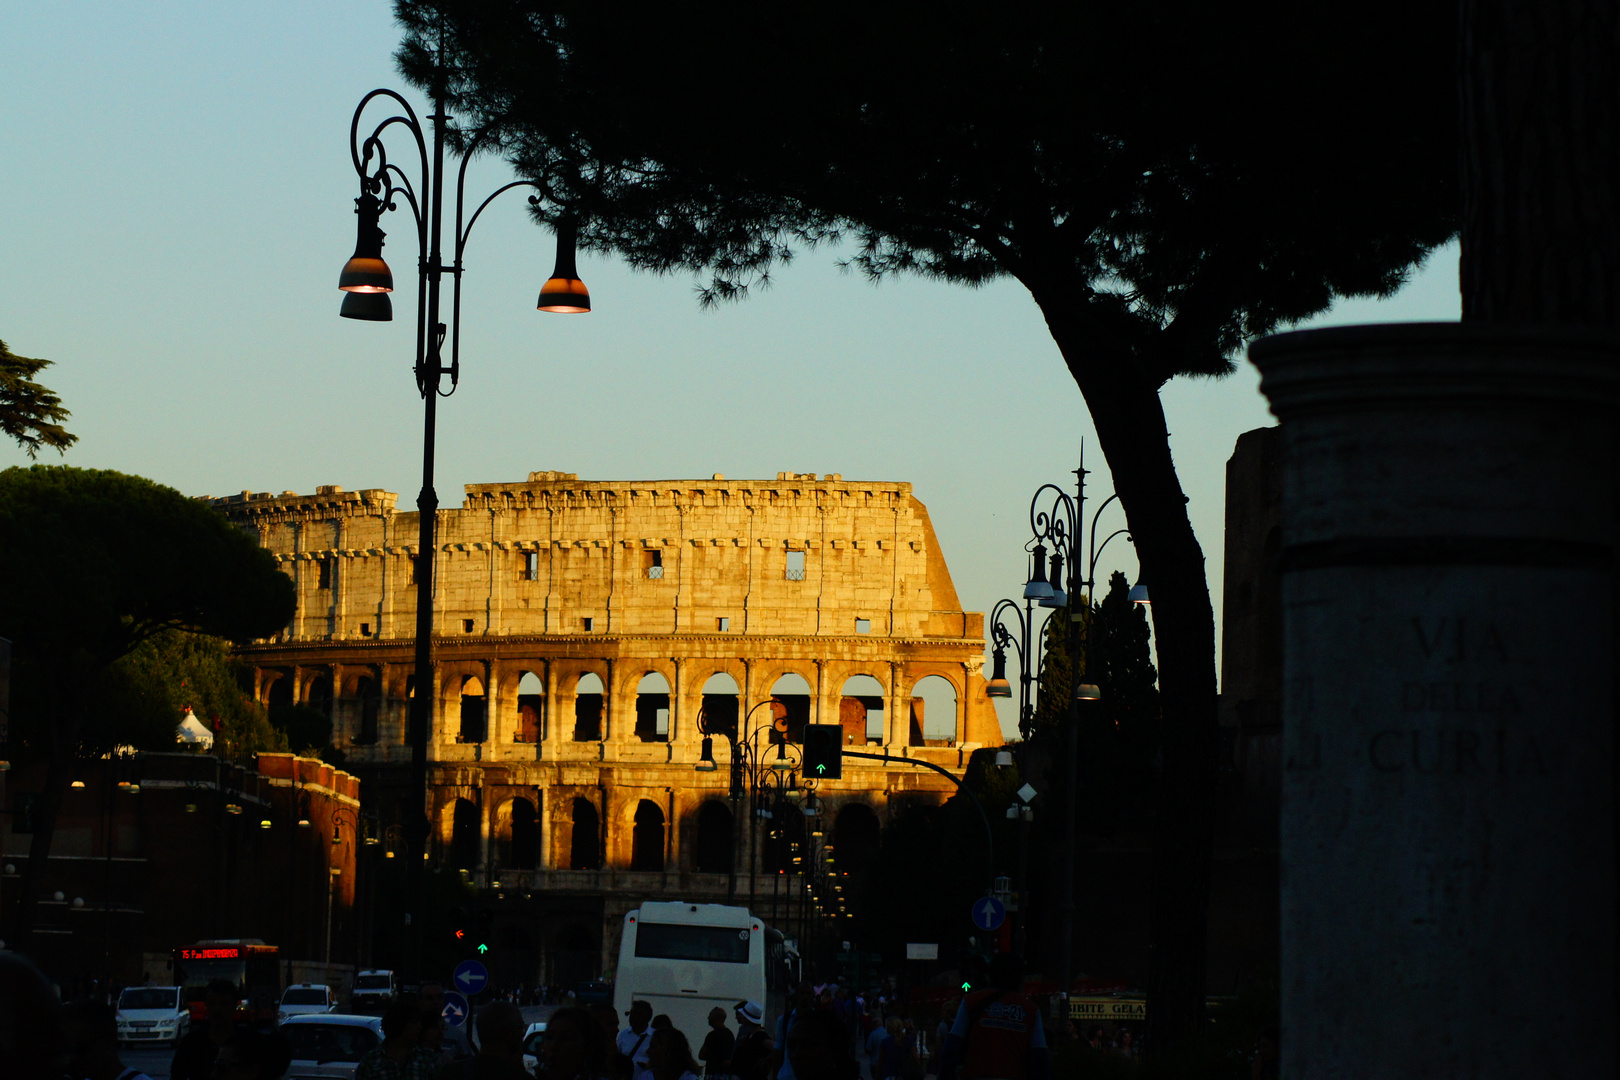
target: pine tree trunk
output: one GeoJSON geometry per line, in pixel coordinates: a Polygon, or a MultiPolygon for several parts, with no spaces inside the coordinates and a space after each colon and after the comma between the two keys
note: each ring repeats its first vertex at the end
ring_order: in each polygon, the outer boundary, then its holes
{"type": "Polygon", "coordinates": [[[82,699],[82,693],[68,681],[69,677],[46,667],[50,684],[46,689],[50,707],[51,748],[43,788],[34,804],[33,827],[27,863],[20,884],[16,918],[9,931],[16,948],[27,950],[37,917],[38,904],[49,869],[49,856],[56,826],[69,784],[76,757],[79,726],[76,721],[79,714],[74,705],[82,699]]]}
{"type": "Polygon", "coordinates": [[[1473,321],[1584,325],[1620,328],[1620,7],[1611,0],[1463,0],[1458,69],[1462,128],[1463,229],[1460,273],[1464,319],[1473,321]]]}
{"type": "Polygon", "coordinates": [[[1064,295],[1036,293],[1055,339],[1085,399],[1126,516],[1152,600],[1152,621],[1157,643],[1163,724],[1162,770],[1155,797],[1146,1045],[1156,1052],[1172,1048],[1194,1031],[1204,1011],[1208,915],[1218,743],[1214,622],[1202,551],[1193,530],[1173,460],[1157,384],[1147,380],[1125,350],[1102,348],[1069,298],[1080,295],[1078,289],[1064,295]]]}

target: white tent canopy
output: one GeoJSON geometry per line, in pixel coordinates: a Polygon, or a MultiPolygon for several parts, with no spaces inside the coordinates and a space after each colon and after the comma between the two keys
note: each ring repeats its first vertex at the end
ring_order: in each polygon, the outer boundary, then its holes
{"type": "Polygon", "coordinates": [[[176,742],[187,747],[198,747],[204,750],[210,749],[214,740],[213,734],[205,724],[194,716],[192,709],[188,706],[183,711],[182,718],[176,730],[176,742]]]}

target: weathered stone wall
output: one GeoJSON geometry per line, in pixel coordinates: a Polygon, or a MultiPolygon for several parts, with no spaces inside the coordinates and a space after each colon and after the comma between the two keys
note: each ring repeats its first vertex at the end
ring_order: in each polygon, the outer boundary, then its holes
{"type": "MultiPolygon", "coordinates": [[[[870,684],[844,692],[853,676],[869,676],[881,687],[881,725],[847,727],[847,741],[958,768],[976,747],[1001,743],[999,721],[983,690],[983,614],[963,612],[926,510],[907,485],[783,473],[774,481],[581,482],[573,474],[533,473],[525,483],[468,485],[462,508],[440,510],[435,570],[435,715],[429,758],[435,854],[483,878],[605,901],[603,951],[628,900],[653,896],[715,899],[727,876],[701,872],[694,849],[703,803],[728,800],[731,743],[713,739],[714,770],[701,770],[705,694],[732,698],[746,734],[780,721],[794,742],[798,722],[834,723],[873,704],[870,684]],[[591,804],[605,857],[598,868],[576,868],[571,855],[577,799],[591,804]],[[637,814],[650,818],[655,806],[663,831],[661,871],[631,872],[637,814]],[[917,684],[936,675],[956,694],[955,713],[924,712],[917,684]],[[530,851],[522,838],[532,814],[537,838],[530,851]]],[[[414,666],[416,514],[397,511],[394,493],[322,486],[314,495],[245,493],[213,503],[258,538],[297,583],[298,611],[284,634],[246,647],[260,701],[317,705],[334,717],[334,742],[366,780],[383,826],[400,819],[409,751],[404,734],[414,666]]],[[[846,761],[843,779],[819,784],[832,818],[852,800],[886,815],[891,795],[944,798],[949,783],[915,766],[846,761]]]]}

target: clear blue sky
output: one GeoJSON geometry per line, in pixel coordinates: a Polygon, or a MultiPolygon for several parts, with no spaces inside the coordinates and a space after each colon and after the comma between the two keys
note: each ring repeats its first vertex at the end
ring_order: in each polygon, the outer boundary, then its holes
{"type": "MultiPolygon", "coordinates": [[[[142,474],[191,494],[384,487],[413,504],[419,481],[421,406],[411,379],[411,294],[400,292],[392,325],[338,319],[337,273],[353,246],[355,181],[346,140],[353,107],[370,88],[402,85],[390,60],[398,36],[386,1],[244,3],[142,1],[0,5],[0,336],[19,354],[53,359],[45,381],[63,397],[80,440],[65,462],[142,474]]],[[[520,480],[533,470],[560,469],[591,478],[773,477],[782,469],[911,482],[930,511],[965,606],[983,612],[1021,585],[1029,497],[1042,482],[1067,480],[1082,441],[1096,445],[1079,395],[1028,293],[1011,280],[977,290],[909,279],[874,285],[836,270],[834,251],[807,252],[766,291],[717,311],[699,312],[690,279],[633,274],[606,258],[581,259],[596,310],[588,316],[539,315],[533,302],[554,256],[549,236],[528,223],[519,191],[486,211],[467,249],[461,391],[440,406],[438,489],[443,503],[457,505],[464,483],[520,480]]],[[[1177,382],[1164,392],[1174,450],[1220,612],[1224,464],[1239,432],[1273,423],[1248,365],[1224,381],[1177,382]]],[[[1316,324],[1458,318],[1456,247],[1443,250],[1392,300],[1346,302],[1316,324]]],[[[395,271],[409,273],[410,227],[397,213],[386,224],[395,271]]],[[[469,188],[478,198],[510,177],[497,160],[472,167],[469,188]]],[[[1112,490],[1099,452],[1087,451],[1095,493],[1112,490]]],[[[1116,541],[1105,563],[1136,576],[1130,548],[1116,541]]],[[[0,446],[0,466],[27,461],[10,443],[0,446]]]]}

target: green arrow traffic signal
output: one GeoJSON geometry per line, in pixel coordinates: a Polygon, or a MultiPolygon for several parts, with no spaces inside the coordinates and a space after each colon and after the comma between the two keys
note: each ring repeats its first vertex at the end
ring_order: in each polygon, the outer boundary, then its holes
{"type": "Polygon", "coordinates": [[[477,946],[477,951],[481,954],[487,953],[489,947],[485,944],[481,943],[477,946]]]}
{"type": "Polygon", "coordinates": [[[806,774],[813,773],[817,778],[838,779],[842,776],[842,753],[844,736],[842,726],[838,724],[809,724],[803,728],[802,757],[802,766],[806,774]]]}

